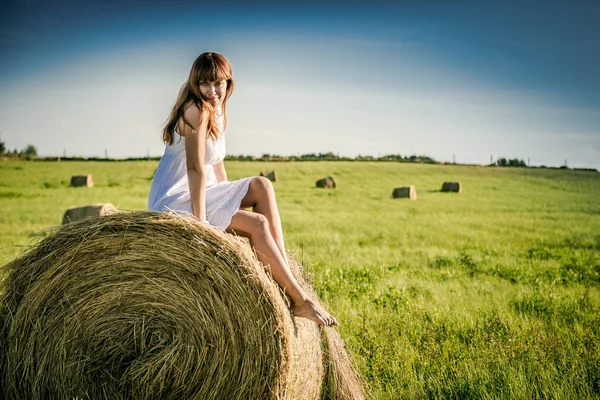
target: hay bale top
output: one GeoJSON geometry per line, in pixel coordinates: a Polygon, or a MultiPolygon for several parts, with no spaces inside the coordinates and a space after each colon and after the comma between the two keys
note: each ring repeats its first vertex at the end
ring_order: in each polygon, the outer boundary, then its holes
{"type": "Polygon", "coordinates": [[[412,186],[404,187],[399,187],[394,189],[392,195],[393,198],[408,198],[412,200],[416,200],[417,198],[417,194],[415,186],[411,185],[412,186]]]}
{"type": "Polygon", "coordinates": [[[73,175],[71,178],[70,185],[74,187],[93,187],[93,184],[92,175],[87,174],[89,175],[73,175]]]}
{"type": "Polygon", "coordinates": [[[22,256],[3,266],[6,276],[0,288],[0,388],[9,398],[188,399],[317,399],[323,391],[339,393],[334,398],[355,399],[364,398],[361,382],[353,374],[342,346],[335,339],[336,331],[327,328],[333,339],[325,338],[330,349],[322,353],[317,325],[303,318],[293,321],[281,291],[255,258],[251,249],[244,241],[191,219],[163,213],[133,212],[94,217],[62,226],[22,256]],[[328,367],[322,359],[333,356],[334,367],[328,367]]]}
{"type": "Polygon", "coordinates": [[[462,186],[460,182],[444,182],[441,189],[442,192],[452,192],[461,193],[462,189],[462,186]]]}
{"type": "Polygon", "coordinates": [[[328,177],[321,179],[316,182],[316,187],[319,188],[336,188],[336,183],[335,179],[331,176],[328,176],[328,177]]]}
{"type": "Polygon", "coordinates": [[[260,176],[265,177],[271,181],[274,182],[278,181],[277,180],[277,176],[276,171],[272,170],[274,171],[262,171],[260,172],[260,176]]]}

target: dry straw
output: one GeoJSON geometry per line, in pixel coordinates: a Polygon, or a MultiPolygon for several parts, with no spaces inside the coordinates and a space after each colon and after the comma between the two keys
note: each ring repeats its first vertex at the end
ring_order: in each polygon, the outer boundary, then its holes
{"type": "Polygon", "coordinates": [[[70,181],[71,186],[75,187],[79,187],[83,186],[88,187],[94,187],[93,182],[92,175],[75,175],[71,177],[71,183],[70,181]]]}
{"type": "Polygon", "coordinates": [[[444,182],[441,189],[442,192],[452,192],[461,193],[462,186],[460,182],[444,182]]]}
{"type": "Polygon", "coordinates": [[[272,170],[273,171],[262,171],[260,172],[260,176],[266,177],[268,179],[273,182],[276,182],[277,180],[277,175],[276,171],[272,170]]]}
{"type": "MultiPolygon", "coordinates": [[[[4,266],[5,278],[0,289],[0,392],[8,399],[58,398],[103,399],[359,399],[365,397],[362,382],[352,367],[337,331],[331,328],[319,328],[311,321],[291,317],[285,298],[244,241],[186,218],[148,212],[131,212],[91,218],[62,226],[25,254],[4,266]]],[[[294,272],[311,295],[315,296],[301,276],[300,267],[294,263],[294,272]]]]}
{"type": "Polygon", "coordinates": [[[392,193],[392,197],[395,198],[408,198],[412,200],[416,200],[417,198],[417,194],[415,186],[411,185],[412,186],[395,188],[392,193]]]}
{"type": "Polygon", "coordinates": [[[319,188],[336,188],[336,183],[335,179],[331,176],[316,181],[316,187],[319,188]]]}

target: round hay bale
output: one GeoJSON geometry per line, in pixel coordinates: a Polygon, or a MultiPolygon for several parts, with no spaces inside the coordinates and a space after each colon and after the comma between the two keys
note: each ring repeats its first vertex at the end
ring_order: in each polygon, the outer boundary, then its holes
{"type": "Polygon", "coordinates": [[[93,187],[93,184],[92,175],[75,175],[71,177],[71,180],[70,185],[74,187],[93,187]]]}
{"type": "Polygon", "coordinates": [[[276,182],[277,180],[277,176],[276,171],[273,170],[273,171],[260,172],[260,176],[266,177],[268,179],[273,182],[276,182]]]}
{"type": "Polygon", "coordinates": [[[336,188],[336,183],[333,177],[329,176],[328,177],[321,179],[316,182],[316,187],[319,188],[336,188]]]}
{"type": "Polygon", "coordinates": [[[461,184],[460,182],[444,182],[441,189],[442,192],[452,192],[461,193],[462,189],[461,184]]]}
{"type": "Polygon", "coordinates": [[[395,188],[392,194],[393,198],[408,198],[412,200],[416,200],[417,199],[417,195],[415,187],[411,185],[412,186],[395,188]]]}
{"type": "Polygon", "coordinates": [[[63,214],[62,224],[66,224],[72,222],[78,221],[86,218],[98,216],[103,216],[114,213],[118,211],[114,205],[110,203],[97,203],[93,204],[84,206],[70,208],[63,214]]]}
{"type": "MultiPolygon", "coordinates": [[[[284,295],[256,259],[249,245],[240,239],[187,218],[164,213],[132,212],[92,218],[62,226],[23,255],[3,266],[6,276],[0,288],[0,389],[6,398],[183,399],[317,399],[325,393],[335,393],[334,399],[364,399],[363,385],[352,368],[336,331],[290,315],[284,295]]],[[[298,266],[294,264],[293,271],[298,274],[298,266]]],[[[298,276],[301,285],[307,284],[298,276]]]]}

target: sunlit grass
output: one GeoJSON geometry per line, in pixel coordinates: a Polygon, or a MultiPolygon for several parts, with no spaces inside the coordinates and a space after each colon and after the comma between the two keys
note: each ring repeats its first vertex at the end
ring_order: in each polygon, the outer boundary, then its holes
{"type": "MultiPolygon", "coordinates": [[[[385,162],[291,162],[285,163],[227,162],[229,179],[258,174],[262,170],[275,169],[279,179],[275,186],[288,247],[303,261],[316,289],[342,324],[339,329],[376,398],[386,399],[409,398],[600,398],[600,200],[600,173],[564,170],[493,168],[466,166],[404,164],[385,162]],[[418,200],[391,199],[393,187],[416,185],[418,200]],[[315,189],[315,181],[330,174],[336,178],[337,190],[315,189]],[[443,181],[461,181],[464,193],[440,193],[443,181]]],[[[38,232],[61,222],[63,212],[71,206],[108,201],[124,209],[144,209],[151,180],[157,161],[130,162],[0,162],[1,251],[0,260],[4,262],[23,250],[23,245],[39,238],[38,232]],[[95,188],[72,188],[68,186],[71,175],[92,173],[95,188]]]]}

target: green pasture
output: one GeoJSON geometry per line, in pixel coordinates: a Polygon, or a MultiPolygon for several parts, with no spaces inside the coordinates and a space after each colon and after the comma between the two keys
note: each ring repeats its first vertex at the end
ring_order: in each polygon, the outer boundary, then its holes
{"type": "MultiPolygon", "coordinates": [[[[279,179],[275,186],[288,247],[304,265],[318,293],[342,325],[338,328],[375,399],[535,399],[600,399],[600,173],[588,171],[411,164],[388,162],[231,162],[226,163],[230,180],[259,173],[263,170],[275,169],[279,179]],[[391,199],[393,187],[416,185],[418,200],[391,199]],[[316,179],[333,175],[339,188],[332,190],[314,188],[316,179]],[[443,181],[461,181],[464,193],[440,193],[443,181]]],[[[7,262],[45,234],[44,229],[60,224],[66,208],[98,202],[110,202],[122,209],[143,210],[157,161],[101,162],[52,162],[0,161],[0,264],[7,262]],[[70,176],[77,174],[93,174],[94,188],[69,188],[70,176]]]]}

